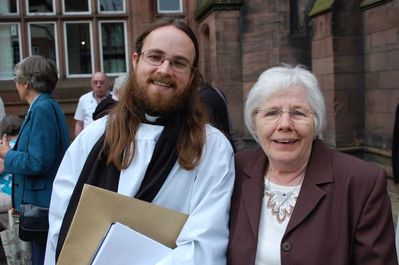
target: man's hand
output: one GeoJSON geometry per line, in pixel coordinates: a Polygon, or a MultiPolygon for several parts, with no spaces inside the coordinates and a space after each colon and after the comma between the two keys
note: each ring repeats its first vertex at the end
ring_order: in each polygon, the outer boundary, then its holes
{"type": "Polygon", "coordinates": [[[9,144],[7,140],[7,134],[4,134],[2,138],[2,140],[0,146],[0,157],[2,161],[3,166],[4,168],[4,162],[3,158],[4,159],[6,154],[10,149],[9,144]]]}

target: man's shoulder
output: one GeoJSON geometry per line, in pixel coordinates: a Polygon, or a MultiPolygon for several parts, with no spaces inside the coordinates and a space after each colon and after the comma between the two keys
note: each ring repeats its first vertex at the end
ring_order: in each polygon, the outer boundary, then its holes
{"type": "Polygon", "coordinates": [[[206,138],[207,140],[213,138],[225,138],[227,140],[226,136],[218,129],[215,127],[209,124],[208,123],[205,127],[206,138]]]}
{"type": "Polygon", "coordinates": [[[223,149],[224,150],[228,150],[234,153],[234,151],[227,137],[218,129],[207,123],[206,128],[206,144],[209,148],[209,145],[212,149],[216,149],[215,148],[219,150],[223,149]]]}
{"type": "Polygon", "coordinates": [[[57,103],[53,97],[51,95],[47,94],[42,94],[41,96],[36,99],[33,103],[31,107],[31,111],[34,112],[35,112],[38,110],[47,112],[52,106],[53,105],[57,104],[57,103]]]}
{"type": "Polygon", "coordinates": [[[85,100],[93,98],[93,93],[94,92],[90,91],[86,93],[81,96],[80,95],[80,100],[85,100]]]}
{"type": "Polygon", "coordinates": [[[96,120],[90,123],[78,136],[81,140],[89,142],[95,141],[104,133],[108,119],[107,117],[103,117],[101,118],[96,120]]]}

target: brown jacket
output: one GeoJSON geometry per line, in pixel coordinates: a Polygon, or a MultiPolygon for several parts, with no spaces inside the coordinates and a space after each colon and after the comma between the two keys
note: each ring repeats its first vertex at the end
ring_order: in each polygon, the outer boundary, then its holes
{"type": "MultiPolygon", "coordinates": [[[[390,199],[387,192],[386,176],[384,171],[372,165],[354,157],[328,149],[320,140],[315,140],[306,173],[296,205],[281,242],[281,265],[398,265],[397,261],[394,238],[394,229],[392,217],[390,199]]],[[[236,155],[236,181],[232,201],[230,217],[230,234],[228,250],[228,265],[249,265],[254,264],[255,259],[263,191],[263,184],[264,174],[268,161],[262,149],[250,149],[236,155]]]]}

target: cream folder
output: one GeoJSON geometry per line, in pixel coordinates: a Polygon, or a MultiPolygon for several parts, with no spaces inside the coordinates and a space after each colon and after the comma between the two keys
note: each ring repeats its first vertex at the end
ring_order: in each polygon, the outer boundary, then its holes
{"type": "Polygon", "coordinates": [[[142,234],[171,248],[175,248],[177,238],[188,217],[188,215],[168,209],[146,202],[110,191],[89,185],[85,184],[73,219],[58,260],[57,265],[88,265],[92,259],[106,232],[110,225],[117,222],[121,223],[142,234]]]}

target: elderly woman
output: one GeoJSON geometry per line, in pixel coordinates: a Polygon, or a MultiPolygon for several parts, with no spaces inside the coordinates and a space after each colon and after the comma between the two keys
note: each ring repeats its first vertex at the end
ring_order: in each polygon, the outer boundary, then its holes
{"type": "Polygon", "coordinates": [[[319,139],[325,124],[326,117],[324,100],[314,75],[300,67],[281,66],[269,69],[262,74],[250,92],[245,107],[245,121],[250,132],[262,148],[243,151],[236,156],[236,182],[231,206],[230,233],[228,253],[228,261],[230,265],[281,265],[365,265],[369,264],[378,265],[397,264],[394,237],[394,231],[389,198],[386,187],[386,176],[383,170],[356,158],[330,149],[319,139]]]}
{"type": "MultiPolygon", "coordinates": [[[[69,138],[68,129],[64,114],[58,104],[51,95],[56,85],[58,79],[56,66],[50,61],[40,56],[31,56],[18,63],[15,67],[15,80],[16,88],[21,99],[27,102],[30,106],[14,148],[10,150],[8,143],[4,140],[0,147],[0,155],[2,167],[1,172],[13,174],[12,191],[12,205],[18,213],[21,209],[21,203],[31,204],[42,207],[49,207],[53,181],[64,154],[69,144],[69,138]]],[[[45,242],[32,241],[32,265],[44,263],[45,242]]]]}

